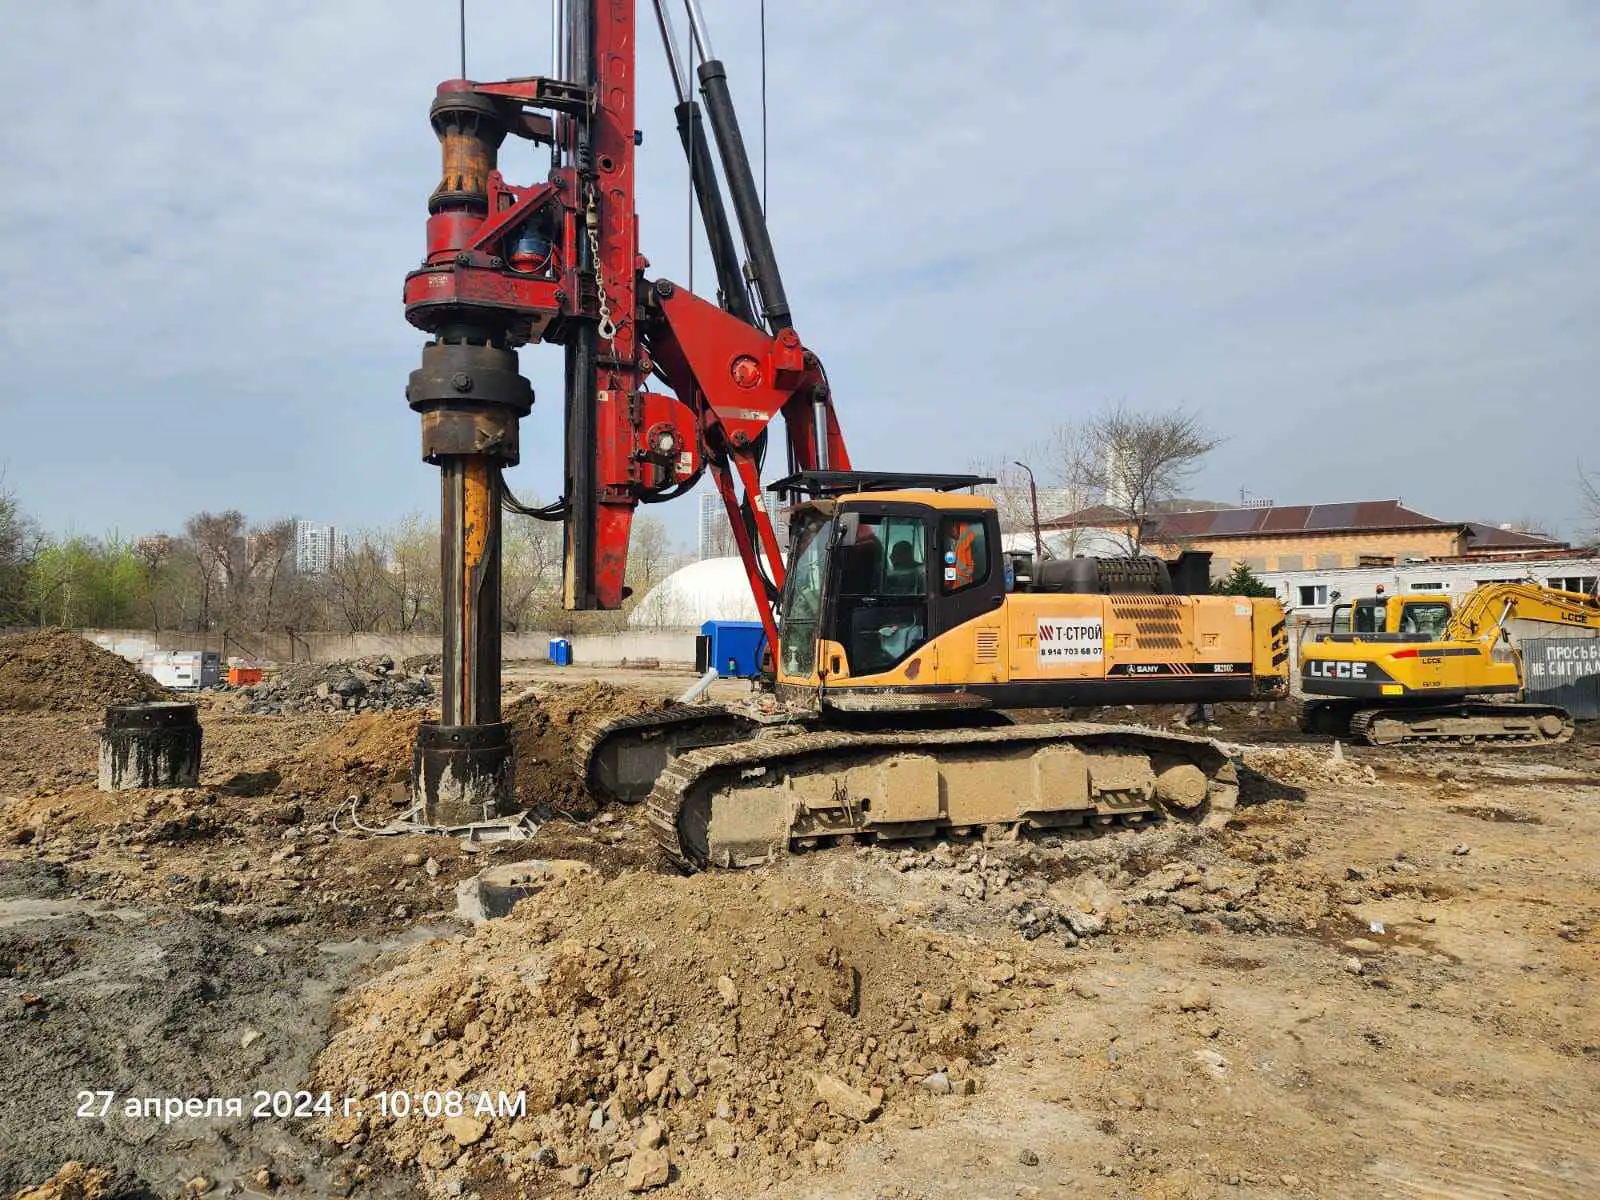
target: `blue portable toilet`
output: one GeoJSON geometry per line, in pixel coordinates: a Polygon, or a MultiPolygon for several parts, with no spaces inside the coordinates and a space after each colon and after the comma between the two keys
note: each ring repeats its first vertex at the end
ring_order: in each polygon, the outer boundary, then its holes
{"type": "Polygon", "coordinates": [[[572,662],[572,648],[570,640],[565,638],[552,638],[549,644],[549,661],[556,666],[570,666],[572,662]]]}
{"type": "Polygon", "coordinates": [[[760,622],[725,620],[711,620],[703,623],[701,630],[701,650],[704,655],[704,665],[700,668],[714,667],[723,678],[751,678],[760,674],[762,654],[765,643],[764,628],[760,622]]]}

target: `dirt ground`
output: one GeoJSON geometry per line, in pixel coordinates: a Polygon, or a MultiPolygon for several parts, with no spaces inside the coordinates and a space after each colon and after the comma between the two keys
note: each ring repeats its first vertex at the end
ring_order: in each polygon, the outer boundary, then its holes
{"type": "Polygon", "coordinates": [[[247,1195],[622,1196],[630,1183],[680,1197],[1550,1197],[1600,1195],[1600,730],[1548,751],[1375,751],[1304,739],[1269,711],[1220,712],[1217,733],[1242,764],[1244,802],[1227,830],[1205,835],[1177,824],[1080,838],[851,847],[792,857],[761,871],[683,879],[662,869],[634,811],[600,810],[581,793],[563,755],[586,721],[659,703],[693,681],[685,673],[548,671],[511,677],[506,693],[519,751],[519,795],[544,822],[531,842],[490,844],[366,832],[402,813],[415,712],[257,717],[202,699],[206,767],[198,789],[104,795],[93,788],[96,719],[85,705],[0,709],[0,1196],[46,1185],[39,1197],[247,1195]],[[487,864],[562,858],[587,864],[521,902],[509,918],[474,926],[455,917],[455,887],[487,864]],[[447,1092],[466,1096],[467,1112],[419,1110],[447,1092]],[[500,1094],[524,1097],[522,1112],[471,1107],[500,1094]],[[241,1115],[204,1112],[205,1099],[240,1100],[241,1115]],[[399,1093],[419,1112],[381,1111],[399,1093]]]}

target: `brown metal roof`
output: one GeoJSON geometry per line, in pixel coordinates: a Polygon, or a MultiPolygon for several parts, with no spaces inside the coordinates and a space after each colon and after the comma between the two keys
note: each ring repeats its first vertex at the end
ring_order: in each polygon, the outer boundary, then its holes
{"type": "Polygon", "coordinates": [[[1490,524],[1478,522],[1467,522],[1471,550],[1500,549],[1565,549],[1569,544],[1545,536],[1512,530],[1506,530],[1490,524]]]}
{"type": "MultiPolygon", "coordinates": [[[[1445,522],[1407,508],[1395,500],[1375,500],[1332,504],[1235,508],[1167,513],[1150,517],[1145,535],[1148,540],[1175,539],[1203,539],[1240,536],[1289,536],[1301,534],[1430,528],[1444,529],[1463,528],[1462,524],[1445,522]]],[[[1122,518],[1115,510],[1103,505],[1081,510],[1048,523],[1052,529],[1121,524],[1122,518]]]]}

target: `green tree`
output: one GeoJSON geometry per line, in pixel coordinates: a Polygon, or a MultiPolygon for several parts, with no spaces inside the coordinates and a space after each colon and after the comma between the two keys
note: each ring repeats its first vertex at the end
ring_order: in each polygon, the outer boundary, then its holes
{"type": "Polygon", "coordinates": [[[22,510],[13,493],[4,486],[4,479],[0,476],[0,626],[25,623],[31,619],[28,604],[33,561],[42,543],[38,529],[22,510]]]}
{"type": "Polygon", "coordinates": [[[1212,590],[1214,594],[1253,597],[1271,598],[1276,595],[1275,591],[1256,576],[1244,562],[1236,562],[1229,574],[1213,583],[1212,590]]]}
{"type": "Polygon", "coordinates": [[[43,547],[34,560],[28,588],[28,607],[37,622],[72,628],[95,627],[124,627],[138,623],[146,574],[131,548],[114,537],[107,541],[91,538],[75,537],[43,547]]]}

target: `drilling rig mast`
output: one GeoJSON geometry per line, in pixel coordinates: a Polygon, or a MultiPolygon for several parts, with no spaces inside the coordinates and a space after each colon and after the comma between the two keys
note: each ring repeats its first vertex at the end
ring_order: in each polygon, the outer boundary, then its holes
{"type": "Polygon", "coordinates": [[[667,0],[654,1],[678,101],[676,117],[720,284],[720,305],[645,273],[635,203],[636,12],[632,0],[561,0],[555,26],[562,54],[562,78],[528,77],[492,82],[453,79],[440,84],[429,117],[441,145],[442,175],[428,203],[427,255],[405,281],[406,319],[431,336],[406,393],[422,420],[422,458],[440,468],[444,623],[442,716],[419,731],[415,762],[416,795],[431,823],[458,823],[494,815],[509,803],[512,779],[510,738],[500,712],[500,513],[512,502],[500,474],[519,460],[519,422],[533,407],[532,388],[518,370],[516,348],[540,341],[564,347],[564,484],[559,502],[532,515],[564,522],[563,599],[569,610],[615,609],[622,604],[629,531],[637,506],[683,495],[709,470],[727,509],[771,645],[777,643],[773,602],[783,582],[783,559],[760,488],[770,423],[783,414],[792,472],[849,468],[823,368],[795,331],[727,81],[697,3],[687,0],[705,116],[676,53],[667,0]],[[527,187],[508,184],[498,168],[498,151],[508,135],[550,147],[547,180],[527,187]],[[749,261],[741,267],[709,150],[708,119],[749,261]],[[671,394],[647,389],[651,375],[663,380],[671,394]]]}

